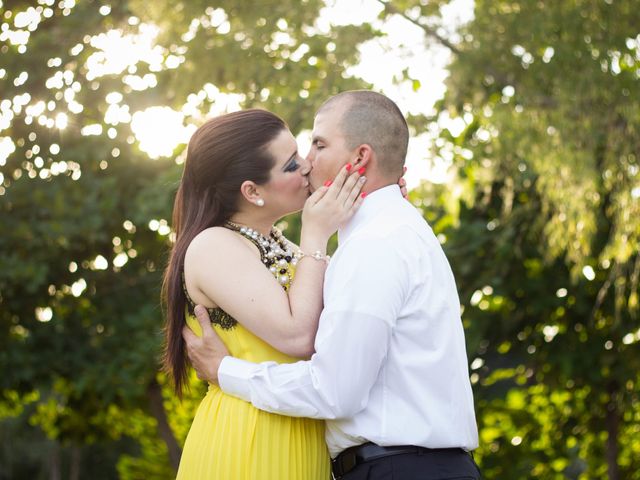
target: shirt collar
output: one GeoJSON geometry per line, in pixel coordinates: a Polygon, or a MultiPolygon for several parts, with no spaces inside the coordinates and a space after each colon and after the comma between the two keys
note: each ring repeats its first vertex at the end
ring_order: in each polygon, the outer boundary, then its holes
{"type": "Polygon", "coordinates": [[[393,184],[374,191],[368,194],[359,209],[354,215],[343,227],[338,230],[338,243],[344,242],[358,227],[367,223],[385,208],[399,200],[403,199],[399,186],[397,184],[393,184]]]}

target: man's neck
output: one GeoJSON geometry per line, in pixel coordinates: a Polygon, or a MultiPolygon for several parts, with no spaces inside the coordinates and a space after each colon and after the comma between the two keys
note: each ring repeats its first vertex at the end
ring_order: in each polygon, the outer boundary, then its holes
{"type": "Polygon", "coordinates": [[[338,240],[339,244],[348,238],[354,231],[384,210],[397,200],[402,200],[402,197],[399,186],[395,183],[391,183],[377,188],[371,192],[371,195],[366,197],[363,203],[350,220],[339,229],[338,234],[338,240]]]}
{"type": "Polygon", "coordinates": [[[362,190],[368,194],[394,184],[397,184],[397,181],[392,181],[386,178],[382,178],[375,176],[370,176],[365,173],[367,180],[362,190]]]}

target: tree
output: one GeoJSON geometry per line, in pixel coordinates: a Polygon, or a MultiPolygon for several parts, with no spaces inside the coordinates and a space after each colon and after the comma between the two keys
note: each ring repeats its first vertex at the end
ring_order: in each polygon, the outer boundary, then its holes
{"type": "MultiPolygon", "coordinates": [[[[475,19],[458,33],[458,42],[450,42],[453,56],[445,97],[439,105],[440,119],[452,118],[448,131],[440,122],[436,153],[451,161],[457,178],[446,189],[426,186],[413,194],[443,239],[459,283],[479,411],[481,446],[479,456],[487,478],[638,478],[638,380],[639,363],[638,298],[640,218],[638,155],[640,140],[639,97],[640,38],[637,29],[640,16],[633,2],[561,2],[475,1],[475,19]]],[[[431,24],[404,5],[398,11],[422,26],[431,24]]],[[[425,40],[435,39],[425,26],[425,40]]]]}
{"type": "MultiPolygon", "coordinates": [[[[185,140],[152,160],[134,132],[138,113],[152,106],[157,116],[168,115],[167,106],[178,112],[177,130],[201,123],[206,116],[225,110],[227,102],[270,109],[287,119],[294,133],[310,125],[313,108],[333,92],[365,85],[344,75],[345,68],[357,60],[357,43],[373,34],[369,27],[342,27],[323,32],[314,26],[323,2],[219,2],[215,8],[203,1],[165,2],[119,1],[109,6],[91,2],[0,2],[2,20],[0,86],[2,93],[0,125],[0,252],[0,402],[21,421],[12,428],[35,424],[55,443],[52,479],[66,471],[70,477],[114,478],[116,463],[97,473],[85,460],[91,456],[91,445],[111,445],[116,457],[126,454],[116,467],[123,479],[143,473],[171,477],[171,467],[176,467],[190,412],[180,408],[167,409],[175,400],[167,392],[165,379],[157,374],[162,318],[159,297],[160,277],[170,243],[169,217],[180,172],[185,140]]],[[[43,470],[9,450],[0,463],[19,469],[43,470]]]]}

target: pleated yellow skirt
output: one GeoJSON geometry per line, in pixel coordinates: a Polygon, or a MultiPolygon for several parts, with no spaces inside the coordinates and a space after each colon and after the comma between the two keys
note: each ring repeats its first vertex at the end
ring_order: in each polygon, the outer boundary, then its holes
{"type": "Polygon", "coordinates": [[[326,480],[330,479],[328,454],[324,441],[324,423],[310,419],[286,417],[261,411],[246,402],[226,395],[213,385],[199,406],[185,444],[177,478],[183,480],[215,479],[226,480],[326,480]]]}
{"type": "MultiPolygon", "coordinates": [[[[207,393],[198,408],[184,446],[177,479],[186,480],[330,480],[330,463],[324,435],[324,421],[283,416],[262,411],[247,402],[225,394],[216,386],[210,385],[207,393]]],[[[233,353],[252,361],[262,361],[267,357],[276,361],[294,361],[276,351],[238,324],[232,331],[215,328],[233,353]]],[[[191,317],[187,323],[198,335],[200,328],[191,317]]]]}

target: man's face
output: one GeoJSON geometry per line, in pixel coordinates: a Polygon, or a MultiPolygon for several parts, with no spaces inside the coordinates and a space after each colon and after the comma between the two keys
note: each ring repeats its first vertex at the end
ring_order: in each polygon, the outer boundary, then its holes
{"type": "Polygon", "coordinates": [[[333,180],[343,166],[355,160],[354,151],[348,150],[345,144],[345,140],[339,126],[344,108],[340,105],[335,105],[323,110],[315,117],[312,135],[312,144],[307,157],[311,170],[308,175],[311,192],[320,187],[328,180],[333,180]]]}

